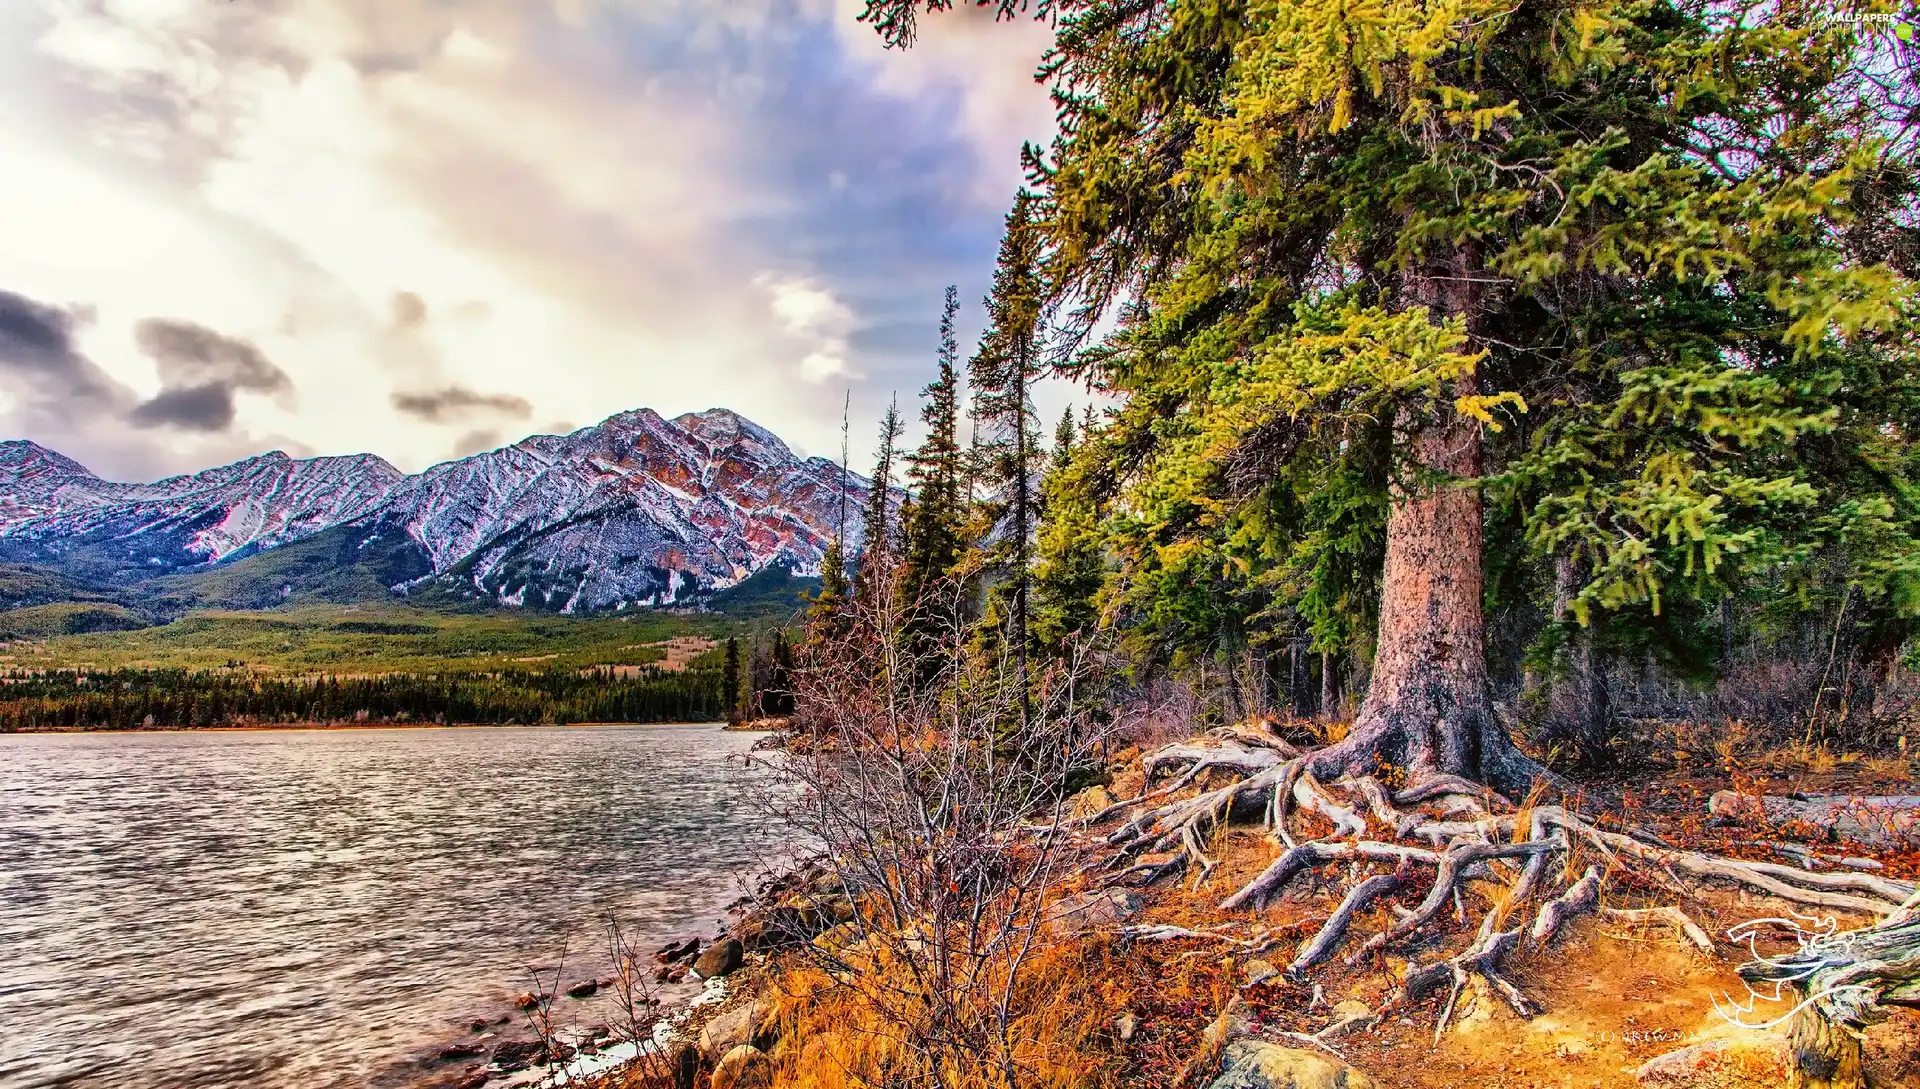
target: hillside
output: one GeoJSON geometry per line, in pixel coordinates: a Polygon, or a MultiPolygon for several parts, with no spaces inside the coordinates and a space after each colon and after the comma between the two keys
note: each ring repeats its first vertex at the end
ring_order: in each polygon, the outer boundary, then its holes
{"type": "MultiPolygon", "coordinates": [[[[769,431],[723,408],[671,419],[640,408],[566,435],[542,435],[406,476],[372,455],[297,460],[275,452],[196,474],[141,485],[104,481],[71,459],[27,441],[0,442],[0,596],[3,605],[91,601],[114,604],[155,622],[198,608],[255,609],[302,603],[364,603],[404,597],[426,605],[473,604],[583,615],[663,606],[696,607],[772,569],[812,576],[846,511],[855,515],[866,501],[868,482],[821,458],[801,458],[769,431]]],[[[847,529],[858,540],[858,518],[847,529]]]]}

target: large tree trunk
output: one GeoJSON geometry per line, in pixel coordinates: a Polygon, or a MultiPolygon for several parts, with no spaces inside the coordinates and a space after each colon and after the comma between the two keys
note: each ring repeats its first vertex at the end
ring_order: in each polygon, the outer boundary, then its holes
{"type": "MultiPolygon", "coordinates": [[[[1404,408],[1393,424],[1399,465],[1388,522],[1376,654],[1368,690],[1348,739],[1316,761],[1315,773],[1385,763],[1405,768],[1413,779],[1445,773],[1475,779],[1504,792],[1524,794],[1543,770],[1518,750],[1494,715],[1486,670],[1482,556],[1483,512],[1478,488],[1462,484],[1482,474],[1482,425],[1440,404],[1427,410],[1404,408]]],[[[1408,273],[1408,299],[1427,306],[1436,322],[1466,317],[1470,336],[1478,304],[1472,254],[1460,250],[1441,268],[1408,273]]],[[[1470,375],[1456,382],[1455,395],[1476,394],[1477,382],[1470,375]]]]}

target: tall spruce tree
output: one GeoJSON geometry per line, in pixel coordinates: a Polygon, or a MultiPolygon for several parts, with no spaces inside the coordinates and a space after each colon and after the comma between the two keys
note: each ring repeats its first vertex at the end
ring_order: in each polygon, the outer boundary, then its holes
{"type": "Polygon", "coordinates": [[[1006,603],[1005,635],[1023,682],[1028,675],[1032,563],[1037,447],[1030,392],[1039,370],[1039,332],[1044,291],[1042,238],[1033,195],[1022,189],[1008,214],[991,291],[985,303],[990,323],[970,364],[970,384],[975,391],[976,419],[985,432],[984,482],[995,529],[991,545],[996,597],[1006,603]]]}
{"type": "Polygon", "coordinates": [[[927,430],[920,447],[908,457],[912,502],[903,515],[902,539],[903,585],[907,600],[925,604],[931,587],[954,572],[962,554],[966,516],[961,493],[965,472],[958,434],[959,413],[962,400],[955,319],[959,309],[957,287],[947,287],[940,324],[936,378],[923,389],[921,416],[927,430]]]}
{"type": "Polygon", "coordinates": [[[722,680],[722,704],[729,722],[736,722],[740,720],[742,699],[741,688],[741,656],[737,638],[729,636],[726,641],[722,680]]]}
{"type": "Polygon", "coordinates": [[[896,402],[890,402],[881,422],[875,470],[864,513],[864,546],[859,568],[860,592],[870,601],[881,580],[892,578],[895,560],[896,530],[891,523],[895,506],[893,496],[893,479],[897,445],[903,431],[896,402]]]}
{"type": "Polygon", "coordinates": [[[1090,426],[1084,431],[1077,430],[1071,408],[1066,410],[1056,430],[1050,465],[1041,486],[1041,519],[1036,544],[1036,560],[1033,583],[1035,640],[1044,649],[1058,654],[1075,633],[1092,633],[1099,621],[1098,595],[1105,580],[1105,544],[1100,525],[1100,512],[1092,490],[1078,474],[1086,466],[1099,464],[1098,452],[1087,450],[1086,444],[1094,438],[1090,426]]]}
{"type": "MultiPolygon", "coordinates": [[[[1311,761],[1321,777],[1396,764],[1421,777],[1457,773],[1523,793],[1540,775],[1493,716],[1487,663],[1486,572],[1510,560],[1484,548],[1489,511],[1540,572],[1570,559],[1563,612],[1579,625],[1604,612],[1622,629],[1656,633],[1700,604],[1761,588],[1780,608],[1851,599],[1899,631],[1920,611],[1913,301],[1917,167],[1907,62],[1886,26],[1843,17],[1893,10],[1882,2],[1842,3],[1822,19],[1795,5],[1736,9],[1704,0],[1390,0],[1358,7],[1330,0],[1078,0],[1048,5],[1058,30],[1049,64],[1063,133],[1047,159],[1028,156],[1046,206],[1048,303],[1084,316],[1083,339],[1117,306],[1141,311],[1081,358],[1123,402],[1107,445],[1116,459],[1103,481],[1132,513],[1115,544],[1129,580],[1159,582],[1172,610],[1196,588],[1171,570],[1193,562],[1229,595],[1263,589],[1287,598],[1317,629],[1372,627],[1370,683],[1350,735],[1311,761]]],[[[874,0],[866,14],[894,44],[910,43],[917,3],[874,0]]]]}

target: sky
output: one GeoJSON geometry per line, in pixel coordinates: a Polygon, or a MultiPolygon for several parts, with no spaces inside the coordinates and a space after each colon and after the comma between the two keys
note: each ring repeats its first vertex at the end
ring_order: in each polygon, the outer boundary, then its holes
{"type": "MultiPolygon", "coordinates": [[[[857,0],[10,0],[0,8],[0,439],[30,438],[116,480],[150,480],[276,449],[298,456],[375,452],[408,472],[535,433],[571,430],[638,406],[668,414],[732,407],[807,453],[838,457],[843,403],[850,396],[855,467],[870,457],[876,418],[896,393],[908,418],[932,371],[942,290],[961,287],[963,346],[977,334],[1002,218],[1019,184],[1021,142],[1051,139],[1052,107],[1032,76],[1049,32],[965,10],[926,20],[914,50],[890,53],[857,17],[857,0]]],[[[1046,421],[1074,394],[1056,386],[1038,398],[1046,421]]]]}

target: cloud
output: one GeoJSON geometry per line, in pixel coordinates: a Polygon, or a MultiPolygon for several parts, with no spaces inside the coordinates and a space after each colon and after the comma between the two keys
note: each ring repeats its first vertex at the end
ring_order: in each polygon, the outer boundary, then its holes
{"type": "Polygon", "coordinates": [[[294,387],[289,377],[250,342],[222,334],[189,322],[150,318],[137,324],[135,342],[156,362],[162,386],[158,394],[134,407],[127,419],[140,428],[170,427],[186,431],[213,432],[227,431],[235,422],[237,393],[290,393],[294,387]]]}
{"type": "MultiPolygon", "coordinates": [[[[855,415],[877,414],[893,390],[915,390],[928,380],[941,288],[957,281],[968,300],[983,294],[1004,207],[1019,179],[1018,144],[1050,135],[1047,96],[1030,79],[1045,30],[984,22],[964,11],[929,20],[916,50],[889,54],[856,16],[859,0],[468,0],[458,5],[395,4],[388,0],[41,0],[0,6],[0,254],[0,281],[38,298],[84,299],[97,306],[86,357],[131,399],[113,411],[121,429],[135,404],[167,425],[143,432],[170,463],[206,452],[208,435],[288,436],[329,454],[370,450],[412,469],[444,456],[445,434],[402,423],[427,418],[381,391],[476,387],[527,406],[447,405],[448,420],[595,419],[640,405],[671,415],[721,402],[767,425],[804,452],[837,452],[842,389],[852,388],[855,415]],[[244,335],[301,396],[219,397],[218,388],[274,394],[211,378],[160,381],[132,329],[153,313],[244,335]]],[[[114,449],[111,427],[86,427],[81,459],[114,449]]]]}
{"type": "Polygon", "coordinates": [[[523,420],[531,416],[534,407],[526,398],[510,394],[485,394],[455,386],[449,387],[427,392],[396,392],[391,397],[391,403],[400,412],[430,422],[441,423],[464,418],[477,414],[493,414],[523,420]]]}
{"type": "Polygon", "coordinates": [[[477,453],[497,448],[501,445],[501,437],[498,432],[486,429],[476,429],[463,434],[455,443],[449,456],[455,459],[461,458],[477,453]]]}
{"type": "Polygon", "coordinates": [[[392,300],[392,310],[394,323],[398,328],[409,329],[421,325],[427,317],[427,306],[418,294],[408,291],[399,291],[394,294],[392,300]]]}
{"type": "MultiPolygon", "coordinates": [[[[105,341],[88,306],[56,306],[15,292],[0,290],[0,390],[0,435],[31,437],[115,478],[147,479],[231,460],[262,448],[254,436],[234,430],[233,391],[242,387],[278,388],[286,379],[250,345],[188,324],[156,322],[146,337],[166,359],[161,369],[172,378],[144,402],[132,386],[102,368],[86,344],[105,341]],[[192,439],[185,444],[147,429],[163,426],[192,439]]],[[[305,449],[298,439],[276,435],[270,445],[290,449],[305,449]]]]}
{"type": "Polygon", "coordinates": [[[849,337],[857,325],[856,314],[827,290],[804,278],[781,277],[764,274],[756,280],[768,293],[770,310],[785,333],[803,345],[798,370],[802,379],[817,385],[830,377],[848,374],[849,337]]]}
{"type": "Polygon", "coordinates": [[[12,292],[0,291],[0,373],[7,375],[13,417],[36,423],[65,412],[118,414],[132,400],[130,392],[80,351],[76,337],[88,314],[85,309],[54,306],[12,292]]]}

